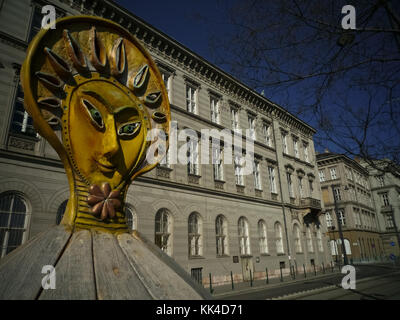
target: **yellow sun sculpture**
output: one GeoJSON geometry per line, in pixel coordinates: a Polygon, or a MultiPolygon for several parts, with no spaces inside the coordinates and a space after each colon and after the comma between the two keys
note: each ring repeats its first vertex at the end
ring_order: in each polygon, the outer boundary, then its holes
{"type": "Polygon", "coordinates": [[[21,72],[21,77],[25,99],[25,108],[33,119],[35,128],[54,148],[63,162],[68,178],[70,190],[70,196],[64,217],[61,223],[71,229],[99,229],[114,233],[127,232],[124,203],[126,193],[131,181],[136,177],[154,168],[157,164],[147,160],[146,155],[148,149],[154,141],[147,141],[148,132],[153,129],[161,129],[168,135],[170,110],[167,93],[161,76],[154,62],[148,53],[129,32],[117,24],[101,18],[88,16],[62,18],[56,21],[56,29],[41,30],[30,44],[21,72]]]}

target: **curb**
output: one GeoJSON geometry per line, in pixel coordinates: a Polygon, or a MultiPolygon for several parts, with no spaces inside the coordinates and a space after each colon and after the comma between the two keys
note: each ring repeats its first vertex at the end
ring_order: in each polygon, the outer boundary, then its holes
{"type": "Polygon", "coordinates": [[[284,287],[284,286],[306,281],[311,280],[324,278],[329,276],[341,274],[340,272],[333,272],[335,273],[326,274],[310,277],[299,279],[294,280],[287,282],[281,282],[262,286],[250,288],[240,289],[223,293],[213,294],[213,298],[227,297],[239,294],[245,293],[256,292],[271,288],[280,287],[284,287]]]}

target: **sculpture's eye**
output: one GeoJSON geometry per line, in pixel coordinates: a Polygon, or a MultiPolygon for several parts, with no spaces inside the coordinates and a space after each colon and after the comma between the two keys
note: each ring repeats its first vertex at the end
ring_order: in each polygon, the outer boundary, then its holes
{"type": "Polygon", "coordinates": [[[139,122],[131,122],[123,124],[118,128],[118,135],[131,138],[135,136],[139,131],[141,126],[141,123],[139,122]]]}
{"type": "Polygon", "coordinates": [[[86,109],[88,113],[91,118],[93,124],[100,129],[102,129],[104,128],[104,124],[100,111],[89,101],[85,99],[83,99],[81,100],[83,105],[86,109]]]}

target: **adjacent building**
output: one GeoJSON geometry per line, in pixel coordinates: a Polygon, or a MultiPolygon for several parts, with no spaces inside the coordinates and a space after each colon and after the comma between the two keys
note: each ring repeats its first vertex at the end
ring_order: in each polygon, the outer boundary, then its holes
{"type": "Polygon", "coordinates": [[[369,172],[356,161],[344,155],[327,152],[317,155],[318,175],[321,186],[323,200],[325,208],[325,216],[330,244],[331,254],[335,261],[342,261],[343,250],[339,233],[339,223],[342,228],[345,248],[349,261],[358,262],[369,262],[382,260],[385,256],[384,245],[380,236],[381,227],[375,206],[374,196],[369,177],[369,172]],[[337,209],[335,212],[335,200],[337,209]]]}
{"type": "MultiPolygon", "coordinates": [[[[149,51],[158,65],[168,91],[171,106],[172,120],[177,123],[177,130],[192,129],[200,140],[192,146],[188,165],[172,163],[170,153],[156,169],[135,180],[127,196],[129,224],[154,242],[177,261],[200,282],[208,284],[210,274],[214,285],[230,281],[231,270],[236,281],[265,277],[266,267],[271,272],[270,276],[278,275],[281,267],[287,274],[292,266],[299,269],[326,266],[332,260],[328,243],[326,223],[321,202],[321,193],[313,140],[314,129],[288,112],[282,107],[272,102],[112,1],[61,1],[22,0],[4,2],[0,12],[0,115],[0,237],[1,257],[50,226],[60,222],[69,195],[66,176],[56,153],[35,131],[31,119],[23,107],[23,93],[19,84],[19,73],[29,41],[40,28],[42,16],[41,8],[48,4],[55,6],[58,16],[85,14],[100,16],[117,22],[134,34],[149,51]],[[236,138],[236,144],[241,144],[239,153],[232,154],[233,162],[228,164],[223,162],[225,142],[221,137],[217,139],[222,148],[218,153],[200,137],[202,129],[224,130],[232,137],[238,137],[240,130],[248,130],[250,138],[236,138]],[[199,155],[202,148],[208,148],[215,162],[201,165],[199,155]],[[246,174],[241,159],[251,153],[253,160],[251,174],[246,174]],[[249,150],[245,143],[250,141],[254,147],[249,150]]],[[[349,202],[345,212],[358,208],[360,216],[370,217],[368,228],[360,226],[354,239],[349,235],[352,251],[359,256],[370,257],[381,253],[381,248],[375,236],[375,210],[367,203],[349,202]],[[358,237],[363,239],[362,245],[355,247],[358,237]]],[[[354,182],[353,186],[370,195],[370,189],[354,182]]],[[[337,166],[337,179],[345,177],[337,166]]],[[[178,140],[178,148],[186,142],[178,140]]],[[[352,220],[350,216],[346,222],[349,227],[352,220]]]]}
{"type": "Polygon", "coordinates": [[[400,222],[400,175],[395,173],[400,173],[400,169],[388,160],[378,161],[374,161],[373,165],[364,161],[359,160],[359,163],[368,170],[369,176],[369,180],[371,187],[372,196],[375,204],[376,212],[381,231],[381,236],[383,244],[384,254],[392,260],[396,257],[400,256],[399,244],[400,242],[399,230],[400,222]],[[393,170],[389,170],[387,166],[392,166],[393,170]]]}

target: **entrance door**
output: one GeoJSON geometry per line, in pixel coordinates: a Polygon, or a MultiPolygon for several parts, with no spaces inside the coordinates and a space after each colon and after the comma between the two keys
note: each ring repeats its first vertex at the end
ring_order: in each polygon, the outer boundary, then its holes
{"type": "Polygon", "coordinates": [[[254,280],[254,271],[252,257],[242,257],[241,259],[242,263],[243,279],[243,281],[250,281],[250,273],[251,275],[251,276],[254,280]]]}

